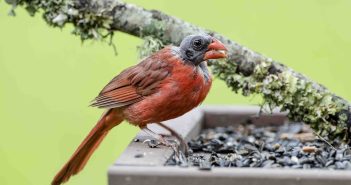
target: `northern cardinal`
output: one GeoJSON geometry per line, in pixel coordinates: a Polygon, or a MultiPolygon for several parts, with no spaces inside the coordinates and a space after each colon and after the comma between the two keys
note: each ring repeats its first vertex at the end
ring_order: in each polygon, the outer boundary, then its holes
{"type": "Polygon", "coordinates": [[[173,46],[168,46],[160,50],[136,65],[128,68],[123,71],[108,83],[94,100],[92,106],[107,109],[96,125],[76,150],[70,159],[57,174],[52,181],[52,185],[58,185],[67,181],[71,176],[76,174],[82,170],[90,157],[110,130],[111,129],[125,120],[134,125],[152,132],[146,128],[147,124],[156,123],[175,118],[184,114],[199,105],[206,98],[211,86],[212,80],[205,61],[209,59],[217,59],[226,57],[226,47],[218,40],[208,35],[200,34],[198,35],[191,35],[184,38],[179,47],[173,46]]]}

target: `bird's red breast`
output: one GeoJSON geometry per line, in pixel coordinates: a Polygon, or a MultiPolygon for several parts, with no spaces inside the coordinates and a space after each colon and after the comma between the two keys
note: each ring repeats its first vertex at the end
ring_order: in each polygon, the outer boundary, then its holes
{"type": "Polygon", "coordinates": [[[180,116],[197,106],[204,100],[211,86],[211,77],[206,79],[204,72],[199,66],[195,66],[191,64],[186,64],[178,55],[174,54],[171,47],[163,49],[160,56],[155,56],[161,64],[161,60],[169,66],[169,74],[162,80],[160,82],[155,93],[151,94],[148,98],[132,105],[124,111],[126,118],[130,123],[145,124],[155,122],[159,122],[180,116]]]}
{"type": "Polygon", "coordinates": [[[127,69],[111,81],[102,91],[93,105],[104,108],[114,107],[121,107],[125,119],[131,123],[139,126],[143,126],[149,123],[155,122],[159,122],[177,117],[189,111],[200,104],[204,100],[210,89],[212,80],[209,74],[205,63],[198,66],[183,61],[175,47],[170,46],[161,50],[155,54],[141,62],[137,65],[127,69]]]}

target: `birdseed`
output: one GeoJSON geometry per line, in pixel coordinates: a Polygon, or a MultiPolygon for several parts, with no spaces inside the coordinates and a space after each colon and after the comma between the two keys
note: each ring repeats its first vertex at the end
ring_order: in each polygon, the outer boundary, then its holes
{"type": "MultiPolygon", "coordinates": [[[[325,139],[314,136],[312,130],[302,123],[291,123],[280,126],[270,126],[258,127],[252,124],[244,124],[236,126],[211,128],[203,130],[196,138],[188,143],[190,148],[190,154],[187,158],[187,165],[197,167],[201,170],[209,170],[213,167],[232,167],[255,168],[280,168],[303,169],[328,169],[351,170],[351,151],[349,145],[343,143],[339,140],[336,140],[331,143],[327,143],[325,139]]],[[[179,164],[173,156],[166,165],[175,165],[179,164]]]]}

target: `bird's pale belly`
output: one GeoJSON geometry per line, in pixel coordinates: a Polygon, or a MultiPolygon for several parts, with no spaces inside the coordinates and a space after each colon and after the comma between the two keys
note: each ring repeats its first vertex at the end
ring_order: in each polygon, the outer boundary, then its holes
{"type": "Polygon", "coordinates": [[[170,83],[164,84],[160,91],[139,102],[134,104],[130,106],[124,110],[124,115],[127,121],[135,125],[144,126],[149,123],[161,122],[167,120],[175,118],[180,116],[191,110],[200,104],[206,96],[208,92],[209,87],[207,87],[203,79],[192,79],[189,84],[187,80],[178,83],[174,81],[170,83]]]}

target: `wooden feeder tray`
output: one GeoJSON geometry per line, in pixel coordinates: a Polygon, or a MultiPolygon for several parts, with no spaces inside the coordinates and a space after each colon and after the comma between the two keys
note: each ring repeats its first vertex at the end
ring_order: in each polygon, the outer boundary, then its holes
{"type": "MultiPolygon", "coordinates": [[[[351,183],[351,172],[347,171],[318,169],[310,169],[306,170],[300,169],[286,169],[240,168],[225,168],[215,167],[208,171],[200,170],[196,167],[165,166],[166,162],[173,156],[173,149],[164,146],[160,146],[156,148],[150,148],[143,141],[147,139],[154,139],[141,131],[134,138],[140,142],[132,141],[126,149],[112,166],[108,169],[108,184],[111,185],[257,185],[279,185],[283,184],[292,185],[343,185],[351,183]]],[[[237,124],[251,116],[252,122],[258,125],[280,125],[288,121],[286,114],[274,110],[273,114],[264,114],[259,117],[252,116],[259,113],[259,107],[253,106],[205,106],[194,110],[176,119],[170,120],[164,123],[179,133],[188,141],[197,136],[205,128],[210,128],[220,126],[228,126],[228,124],[237,124]]],[[[158,126],[153,124],[148,127],[157,133],[169,133],[158,126]]]]}

